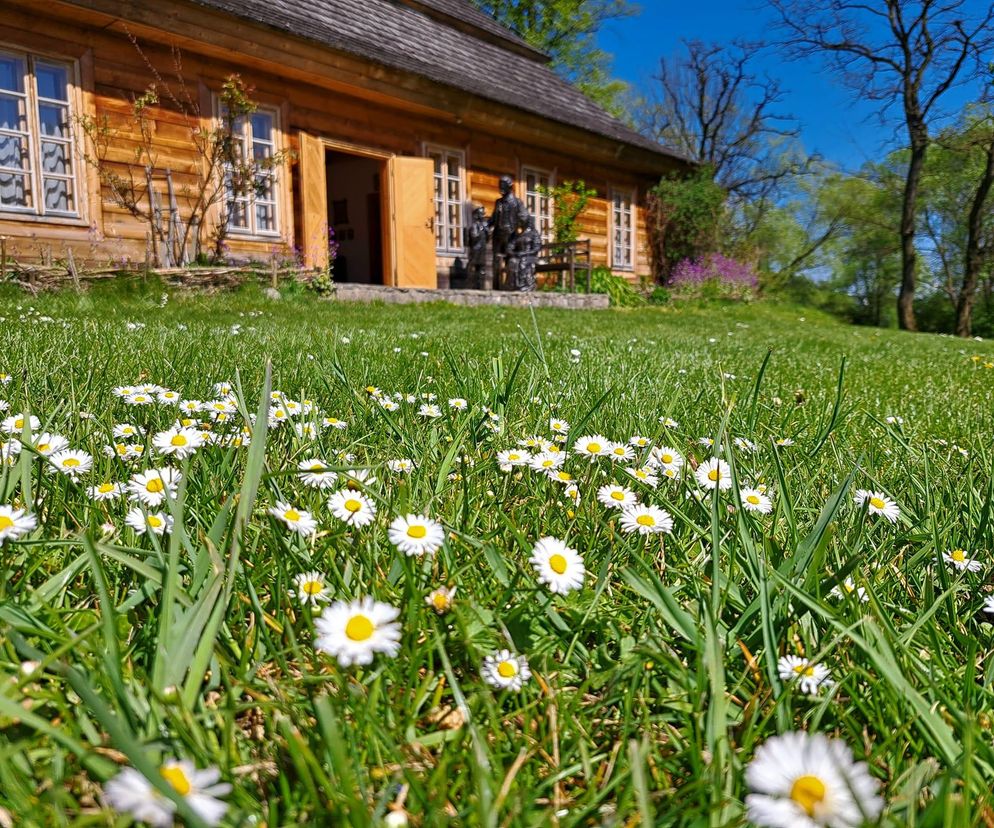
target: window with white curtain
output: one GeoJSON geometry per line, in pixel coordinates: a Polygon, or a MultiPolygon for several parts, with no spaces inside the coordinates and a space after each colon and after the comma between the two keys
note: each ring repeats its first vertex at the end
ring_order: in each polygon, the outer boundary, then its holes
{"type": "MultiPolygon", "coordinates": [[[[229,230],[235,233],[276,236],[280,234],[279,222],[277,177],[275,169],[262,167],[256,173],[255,185],[246,192],[235,193],[229,177],[226,181],[229,230]]],[[[236,152],[243,158],[251,159],[257,164],[262,164],[277,153],[277,142],[278,110],[260,107],[252,114],[236,119],[233,126],[236,152]]]]}
{"type": "Polygon", "coordinates": [[[554,184],[550,173],[535,168],[523,167],[522,172],[522,177],[524,184],[526,208],[535,221],[535,226],[541,237],[543,242],[551,242],[554,237],[553,212],[553,200],[548,191],[554,184]]]}
{"type": "Polygon", "coordinates": [[[634,270],[634,193],[629,190],[623,190],[613,189],[611,194],[612,202],[611,216],[612,220],[611,253],[611,267],[618,270],[634,270]]]}
{"type": "Polygon", "coordinates": [[[31,216],[75,217],[79,215],[79,200],[71,125],[75,72],[72,64],[30,54],[0,49],[0,211],[31,216]]]}
{"type": "Polygon", "coordinates": [[[464,218],[464,185],[465,154],[459,150],[436,146],[425,146],[425,156],[433,160],[434,170],[434,194],[436,249],[438,253],[454,255],[465,254],[465,244],[463,236],[464,218]]]}

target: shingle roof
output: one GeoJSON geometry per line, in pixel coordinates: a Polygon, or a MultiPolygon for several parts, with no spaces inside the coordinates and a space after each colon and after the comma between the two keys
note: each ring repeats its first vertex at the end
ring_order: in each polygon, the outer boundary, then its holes
{"type": "Polygon", "coordinates": [[[465,0],[192,0],[197,3],[364,58],[513,107],[665,156],[683,159],[682,155],[659,145],[615,119],[545,65],[542,54],[530,49],[522,40],[465,0]]]}

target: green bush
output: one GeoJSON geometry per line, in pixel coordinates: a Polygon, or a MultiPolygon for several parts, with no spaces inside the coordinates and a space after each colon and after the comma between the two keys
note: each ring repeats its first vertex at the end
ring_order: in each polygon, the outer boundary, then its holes
{"type": "Polygon", "coordinates": [[[620,307],[637,307],[645,304],[645,298],[623,277],[615,275],[607,268],[602,266],[594,269],[591,278],[591,293],[605,293],[610,296],[610,305],[620,307]]]}
{"type": "Polygon", "coordinates": [[[662,305],[669,304],[672,300],[671,292],[667,288],[661,287],[655,287],[646,299],[650,305],[662,305]]]}

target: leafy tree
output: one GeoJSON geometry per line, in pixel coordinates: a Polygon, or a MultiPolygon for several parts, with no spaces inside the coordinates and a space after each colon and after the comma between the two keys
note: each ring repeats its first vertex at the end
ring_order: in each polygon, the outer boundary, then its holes
{"type": "Polygon", "coordinates": [[[611,56],[595,46],[596,35],[606,21],[637,15],[639,9],[628,0],[473,0],[480,9],[515,32],[533,47],[550,56],[553,68],[566,79],[578,87],[590,98],[616,116],[623,115],[621,96],[627,86],[623,82],[612,78],[610,68],[611,56]]]}
{"type": "Polygon", "coordinates": [[[583,180],[567,180],[553,187],[540,187],[539,191],[553,200],[553,235],[555,243],[570,243],[578,240],[580,230],[579,219],[591,199],[596,196],[598,190],[587,186],[583,180]]]}

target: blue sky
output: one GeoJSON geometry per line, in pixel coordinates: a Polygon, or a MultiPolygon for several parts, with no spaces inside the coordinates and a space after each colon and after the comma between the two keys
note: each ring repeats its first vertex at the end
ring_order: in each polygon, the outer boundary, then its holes
{"type": "MultiPolygon", "coordinates": [[[[614,74],[634,85],[646,82],[655,72],[660,56],[679,53],[682,38],[724,43],[737,39],[753,40],[774,38],[769,31],[770,17],[762,0],[640,0],[641,12],[637,17],[607,23],[599,38],[600,46],[614,56],[614,74]]],[[[757,56],[754,68],[780,79],[786,93],[778,112],[794,115],[800,123],[802,140],[807,152],[816,153],[848,170],[855,170],[865,161],[877,158],[895,145],[894,117],[901,118],[898,110],[893,111],[889,125],[881,124],[874,105],[854,100],[854,95],[840,84],[818,61],[788,62],[771,50],[757,56]]]]}

